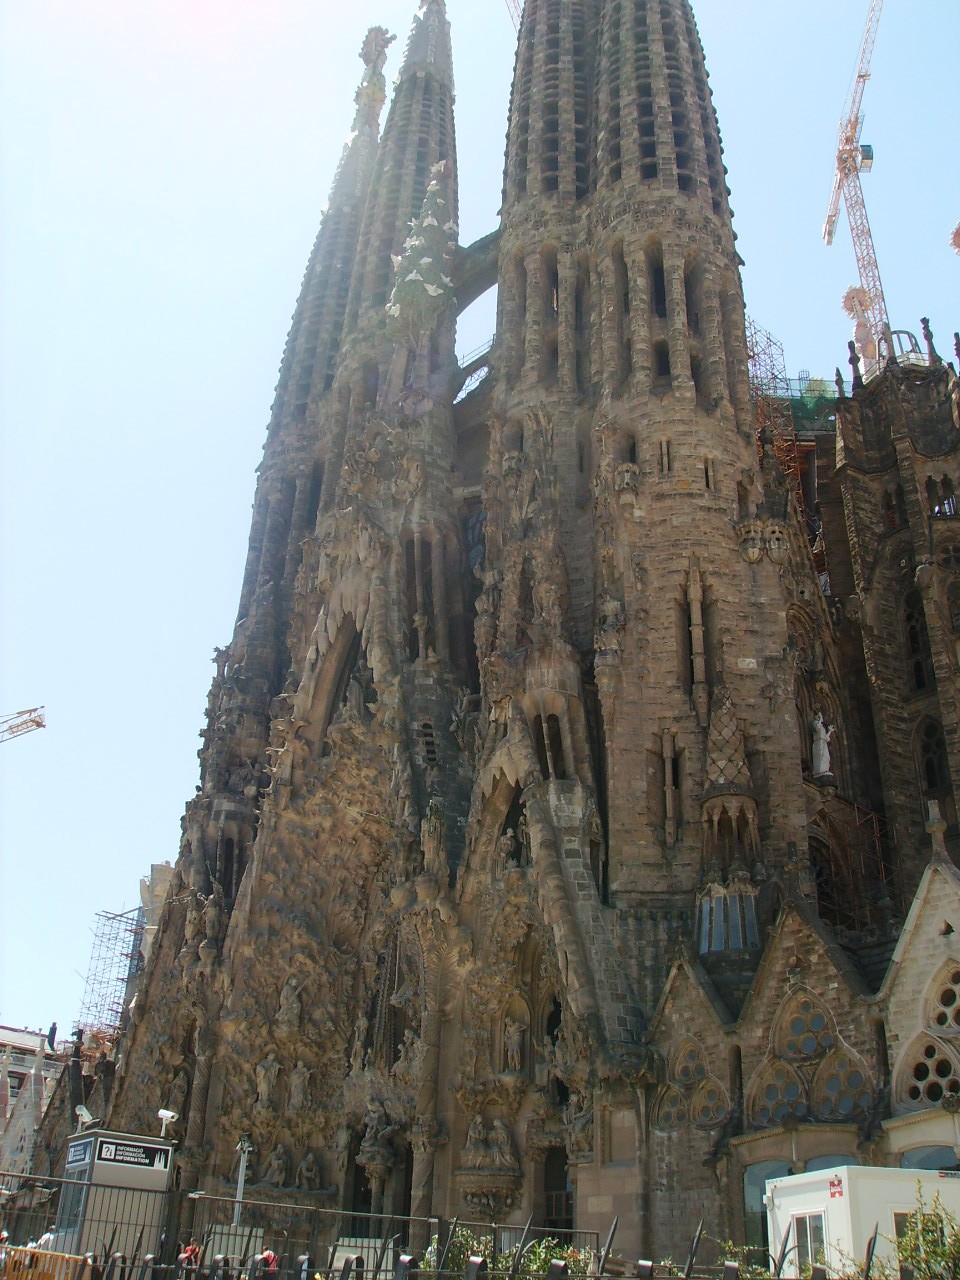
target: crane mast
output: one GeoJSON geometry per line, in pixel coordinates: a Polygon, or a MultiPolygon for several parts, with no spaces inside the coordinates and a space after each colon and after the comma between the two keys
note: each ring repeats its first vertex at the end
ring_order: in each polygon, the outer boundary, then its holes
{"type": "Polygon", "coordinates": [[[871,0],[857,71],[849,101],[840,123],[834,183],[823,231],[824,240],[828,246],[833,243],[838,221],[841,196],[847,210],[862,292],[863,315],[877,349],[890,326],[873,239],[862,190],[861,172],[871,170],[873,161],[873,148],[860,144],[863,122],[862,105],[876,41],[883,0],[871,0]]]}
{"type": "Polygon", "coordinates": [[[506,4],[514,26],[518,32],[522,19],[522,6],[519,0],[506,0],[506,4]]]}

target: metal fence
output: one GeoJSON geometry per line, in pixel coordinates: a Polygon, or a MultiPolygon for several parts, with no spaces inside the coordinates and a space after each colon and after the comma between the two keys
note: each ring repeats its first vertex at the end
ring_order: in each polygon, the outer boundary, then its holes
{"type": "Polygon", "coordinates": [[[10,1235],[5,1247],[0,1241],[0,1280],[389,1280],[559,1280],[567,1274],[578,1279],[640,1275],[646,1280],[721,1280],[722,1266],[693,1265],[703,1233],[700,1225],[685,1268],[623,1261],[610,1255],[617,1224],[615,1219],[604,1242],[597,1233],[497,1223],[356,1213],[310,1204],[213,1196],[202,1193],[132,1191],[126,1188],[89,1186],[68,1180],[0,1174],[0,1226],[10,1235]]]}
{"type": "Polygon", "coordinates": [[[36,1269],[57,1254],[77,1262],[93,1254],[96,1280],[230,1280],[261,1275],[265,1280],[337,1280],[344,1274],[377,1280],[394,1275],[402,1257],[411,1254],[433,1274],[461,1277],[470,1254],[485,1258],[491,1278],[501,1273],[519,1277],[533,1274],[525,1258],[540,1260],[549,1254],[576,1259],[578,1271],[595,1270],[601,1247],[597,1233],[500,1224],[341,1211],[318,1205],[246,1198],[242,1201],[201,1193],[155,1192],[91,1185],[71,1180],[0,1173],[0,1225],[8,1234],[6,1262],[0,1279],[33,1280],[82,1280],[66,1264],[51,1278],[36,1269]]]}

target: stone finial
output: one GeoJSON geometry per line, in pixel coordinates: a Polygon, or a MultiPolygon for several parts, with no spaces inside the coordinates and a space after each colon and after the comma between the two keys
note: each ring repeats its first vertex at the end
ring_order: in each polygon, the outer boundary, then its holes
{"type": "Polygon", "coordinates": [[[849,363],[851,367],[853,375],[852,383],[854,391],[863,388],[864,384],[861,369],[860,357],[854,341],[850,340],[848,343],[849,357],[849,363]]]}
{"type": "Polygon", "coordinates": [[[835,383],[837,390],[837,398],[841,400],[845,399],[845,388],[843,376],[839,367],[837,367],[835,371],[835,383]]]}
{"type": "Polygon", "coordinates": [[[955,357],[956,355],[958,369],[960,369],[960,332],[954,332],[954,343],[955,357]]]}
{"type": "Polygon", "coordinates": [[[942,367],[942,360],[935,348],[933,335],[928,317],[921,318],[922,333],[927,347],[928,358],[930,366],[935,368],[942,367]]]}

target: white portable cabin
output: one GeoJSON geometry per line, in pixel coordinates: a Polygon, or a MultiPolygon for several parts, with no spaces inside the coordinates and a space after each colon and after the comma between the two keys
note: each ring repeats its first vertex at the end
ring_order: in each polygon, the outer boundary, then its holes
{"type": "Polygon", "coordinates": [[[841,1166],[830,1169],[772,1179],[767,1182],[765,1198],[770,1255],[777,1261],[788,1237],[782,1275],[789,1278],[808,1273],[811,1264],[822,1262],[832,1276],[850,1270],[851,1263],[862,1266],[870,1238],[878,1227],[876,1257],[897,1266],[895,1241],[907,1215],[917,1211],[920,1196],[928,1208],[938,1195],[945,1210],[960,1219],[960,1173],[861,1166],[841,1166]]]}

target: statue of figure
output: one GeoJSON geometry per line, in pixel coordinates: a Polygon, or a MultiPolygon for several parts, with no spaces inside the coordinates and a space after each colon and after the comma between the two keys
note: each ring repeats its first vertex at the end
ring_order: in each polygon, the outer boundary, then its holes
{"type": "Polygon", "coordinates": [[[504,1031],[504,1050],[506,1071],[519,1073],[522,1069],[523,1042],[525,1029],[522,1022],[508,1016],[505,1020],[504,1031]]]}
{"type": "Polygon", "coordinates": [[[505,1169],[517,1169],[517,1163],[510,1134],[502,1119],[496,1118],[492,1123],[490,1137],[490,1150],[494,1167],[505,1169]]]}
{"type": "Polygon", "coordinates": [[[481,1115],[477,1114],[472,1120],[469,1127],[462,1155],[462,1166],[466,1168],[480,1168],[485,1162],[488,1154],[487,1137],[485,1126],[481,1115]]]}
{"type": "Polygon", "coordinates": [[[358,1074],[362,1070],[367,1026],[367,1018],[362,1014],[356,1028],[353,1046],[351,1053],[351,1071],[358,1074]]]}
{"type": "Polygon", "coordinates": [[[278,1142],[269,1156],[261,1178],[261,1184],[282,1188],[288,1184],[289,1159],[283,1142],[278,1142]]]}
{"type": "Polygon", "coordinates": [[[517,838],[513,828],[507,828],[498,838],[495,848],[495,862],[497,874],[501,874],[508,864],[519,862],[517,838]]]}
{"type": "Polygon", "coordinates": [[[383,1105],[379,1100],[373,1100],[368,1107],[366,1117],[366,1129],[357,1156],[357,1163],[363,1166],[382,1161],[385,1157],[392,1161],[393,1154],[388,1141],[398,1127],[390,1123],[383,1105]]]}
{"type": "Polygon", "coordinates": [[[280,1065],[275,1054],[272,1050],[255,1068],[257,1090],[255,1104],[258,1108],[267,1108],[270,1104],[280,1071],[280,1065]]]}
{"type": "Polygon", "coordinates": [[[201,899],[199,894],[193,894],[187,908],[184,926],[184,941],[187,946],[196,941],[201,931],[202,923],[201,899]]]}
{"type": "Polygon", "coordinates": [[[521,816],[518,826],[518,832],[521,848],[521,860],[523,865],[529,865],[532,861],[532,848],[530,832],[525,810],[521,816]]]}
{"type": "Polygon", "coordinates": [[[358,676],[355,672],[349,679],[344,695],[343,703],[338,719],[342,722],[346,722],[361,725],[366,723],[369,718],[362,685],[358,676]]]}
{"type": "Polygon", "coordinates": [[[321,1171],[315,1154],[308,1150],[298,1165],[295,1176],[295,1188],[307,1191],[315,1191],[319,1188],[321,1177],[321,1171]]]}
{"type": "Polygon", "coordinates": [[[300,994],[304,984],[297,984],[296,976],[290,975],[284,985],[280,995],[278,1008],[275,1021],[282,1031],[293,1034],[299,1032],[302,1009],[300,994]]]}
{"type": "Polygon", "coordinates": [[[426,816],[421,825],[421,841],[424,857],[424,872],[443,878],[448,874],[446,853],[444,845],[445,823],[445,813],[442,801],[435,797],[430,800],[426,816]]]}
{"type": "Polygon", "coordinates": [[[222,930],[224,913],[224,898],[223,891],[218,881],[214,878],[210,895],[206,899],[202,913],[203,928],[207,940],[217,944],[222,930]]]}
{"type": "Polygon", "coordinates": [[[385,27],[372,27],[366,34],[366,39],[360,53],[361,58],[367,69],[365,81],[369,81],[376,76],[383,76],[383,70],[387,62],[387,51],[397,37],[390,34],[385,27]]]}
{"type": "Polygon", "coordinates": [[[583,1155],[593,1150],[593,1111],[581,1094],[575,1094],[564,1111],[564,1119],[568,1127],[568,1142],[571,1155],[583,1155]]]}
{"type": "Polygon", "coordinates": [[[831,761],[829,743],[835,727],[825,723],[822,712],[817,711],[812,721],[812,771],[815,778],[831,774],[831,761]]]}
{"type": "Polygon", "coordinates": [[[307,1100],[307,1095],[313,1072],[305,1066],[302,1060],[298,1061],[290,1076],[288,1108],[289,1112],[298,1112],[303,1109],[307,1100]]]}

